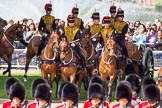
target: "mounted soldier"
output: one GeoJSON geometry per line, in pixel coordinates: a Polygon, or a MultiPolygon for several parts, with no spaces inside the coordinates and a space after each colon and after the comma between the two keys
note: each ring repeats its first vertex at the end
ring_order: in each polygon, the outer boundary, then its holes
{"type": "Polygon", "coordinates": [[[122,49],[122,54],[124,58],[126,58],[127,65],[128,63],[129,65],[132,61],[129,57],[128,59],[128,54],[125,44],[125,34],[127,33],[128,29],[128,24],[123,20],[124,16],[124,11],[120,9],[119,9],[116,16],[117,20],[114,25],[115,32],[115,36],[114,39],[119,45],[122,49]]]}
{"type": "Polygon", "coordinates": [[[83,27],[84,23],[81,18],[78,18],[79,10],[79,8],[75,7],[73,7],[71,13],[72,11],[72,16],[73,16],[75,20],[75,24],[77,28],[78,27],[81,31],[82,30],[84,29],[84,25],[83,27]]]}
{"type": "Polygon", "coordinates": [[[39,45],[37,56],[39,56],[41,52],[45,45],[45,42],[47,39],[52,33],[56,28],[55,19],[55,17],[51,15],[52,9],[52,4],[48,3],[46,4],[45,4],[44,8],[46,11],[46,15],[42,16],[39,23],[38,30],[40,35],[42,36],[40,46],[39,45]]]}
{"type": "Polygon", "coordinates": [[[111,15],[110,18],[110,23],[111,27],[114,27],[115,20],[116,12],[116,7],[117,6],[113,5],[109,7],[111,8],[109,10],[111,15]]]}
{"type": "MultiPolygon", "coordinates": [[[[68,15],[67,22],[68,20],[67,27],[65,27],[62,35],[62,38],[66,38],[69,43],[73,41],[74,41],[78,40],[79,42],[81,34],[79,28],[75,26],[75,20],[73,16],[72,15],[68,15]]],[[[83,71],[86,72],[87,71],[86,68],[85,59],[83,55],[79,46],[77,45],[75,44],[77,43],[71,43],[71,47],[74,48],[78,55],[80,60],[80,62],[82,66],[83,71]]]]}
{"type": "Polygon", "coordinates": [[[107,38],[110,38],[114,36],[114,30],[110,25],[110,23],[111,21],[109,16],[104,16],[102,20],[103,28],[101,31],[102,37],[104,41],[104,44],[106,42],[107,38]]]}

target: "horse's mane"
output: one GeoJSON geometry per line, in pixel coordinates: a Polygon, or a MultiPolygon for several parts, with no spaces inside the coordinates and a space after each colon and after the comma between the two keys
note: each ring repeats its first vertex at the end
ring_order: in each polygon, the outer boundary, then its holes
{"type": "Polygon", "coordinates": [[[17,24],[14,24],[12,25],[8,28],[6,29],[4,33],[7,33],[11,31],[13,29],[11,28],[17,27],[17,24]]]}

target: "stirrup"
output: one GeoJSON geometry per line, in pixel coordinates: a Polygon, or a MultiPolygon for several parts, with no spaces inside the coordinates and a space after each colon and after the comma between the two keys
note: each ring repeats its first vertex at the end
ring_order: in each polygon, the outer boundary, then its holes
{"type": "Polygon", "coordinates": [[[86,68],[82,68],[83,72],[87,72],[87,69],[86,68]]]}

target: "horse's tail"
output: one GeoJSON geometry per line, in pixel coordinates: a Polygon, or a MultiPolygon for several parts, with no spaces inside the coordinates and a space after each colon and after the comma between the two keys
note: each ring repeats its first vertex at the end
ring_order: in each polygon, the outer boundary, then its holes
{"type": "Polygon", "coordinates": [[[23,39],[19,41],[23,44],[23,45],[27,47],[28,45],[28,43],[24,40],[23,39]]]}

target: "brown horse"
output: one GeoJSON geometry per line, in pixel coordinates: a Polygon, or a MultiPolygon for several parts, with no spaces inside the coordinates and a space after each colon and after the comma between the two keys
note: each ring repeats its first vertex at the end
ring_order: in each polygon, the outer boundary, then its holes
{"type": "Polygon", "coordinates": [[[106,85],[106,93],[108,101],[111,101],[112,88],[113,84],[117,77],[117,57],[116,53],[117,54],[121,55],[121,51],[119,50],[120,48],[115,42],[112,38],[109,38],[104,45],[103,51],[101,55],[101,59],[99,63],[99,72],[101,77],[106,81],[107,77],[108,78],[110,79],[108,85],[106,85]],[[107,89],[108,87],[108,91],[107,89]]]}
{"type": "MultiPolygon", "coordinates": [[[[64,37],[61,42],[60,40],[59,46],[60,50],[60,54],[61,66],[60,68],[62,77],[64,81],[68,81],[70,78],[70,82],[73,83],[74,83],[76,79],[76,75],[79,75],[78,86],[80,90],[82,80],[84,75],[84,73],[82,71],[80,64],[79,59],[76,52],[74,50],[70,45],[72,43],[69,43],[64,37]]],[[[72,42],[73,44],[77,44],[77,42],[72,42]]]]}
{"type": "MultiPolygon", "coordinates": [[[[29,42],[27,46],[26,59],[25,70],[24,77],[24,81],[27,81],[27,72],[29,68],[29,65],[33,57],[37,55],[39,46],[41,41],[40,42],[41,36],[34,36],[29,42]]],[[[59,34],[59,29],[58,29],[54,32],[57,34],[59,34]]]]}
{"type": "Polygon", "coordinates": [[[16,24],[15,24],[8,28],[0,37],[0,56],[6,63],[7,61],[8,66],[7,68],[3,73],[4,76],[8,71],[8,76],[11,76],[11,69],[10,71],[11,67],[11,60],[12,54],[14,50],[13,41],[14,43],[15,38],[22,39],[23,35],[23,25],[21,25],[18,23],[16,24]]]}
{"type": "Polygon", "coordinates": [[[97,62],[97,58],[96,56],[97,54],[95,50],[95,46],[92,42],[91,36],[89,31],[88,29],[84,29],[82,32],[82,34],[80,40],[81,47],[85,50],[87,54],[87,58],[85,58],[86,63],[87,73],[86,72],[83,82],[84,80],[84,85],[86,90],[89,84],[89,81],[93,75],[98,75],[98,72],[97,67],[99,66],[95,66],[98,64],[96,64],[97,62]]]}
{"type": "Polygon", "coordinates": [[[59,46],[58,47],[58,42],[59,36],[56,34],[52,34],[49,39],[47,44],[43,51],[42,50],[40,58],[41,62],[41,73],[43,78],[47,80],[52,88],[52,84],[54,80],[55,76],[56,75],[58,70],[57,71],[58,67],[57,61],[58,55],[58,50],[57,50],[59,46]],[[48,79],[48,75],[50,75],[50,77],[49,82],[48,79]]]}

